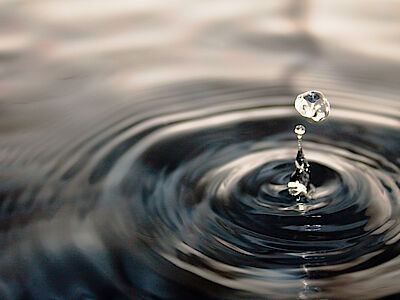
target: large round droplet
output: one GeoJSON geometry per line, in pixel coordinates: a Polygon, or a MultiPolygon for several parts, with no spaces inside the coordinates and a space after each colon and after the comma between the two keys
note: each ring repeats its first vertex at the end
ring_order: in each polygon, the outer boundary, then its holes
{"type": "Polygon", "coordinates": [[[304,117],[309,118],[316,122],[322,121],[329,115],[330,109],[330,105],[328,101],[322,93],[318,91],[308,91],[297,96],[295,103],[295,107],[298,112],[304,117]]]}

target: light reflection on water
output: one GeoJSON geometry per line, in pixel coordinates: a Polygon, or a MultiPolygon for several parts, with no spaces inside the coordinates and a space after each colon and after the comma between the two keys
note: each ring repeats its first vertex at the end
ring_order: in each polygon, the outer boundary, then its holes
{"type": "Polygon", "coordinates": [[[373,299],[400,293],[396,274],[399,268],[399,146],[400,4],[396,1],[145,1],[48,1],[2,1],[0,8],[0,218],[0,299],[9,299],[347,299],[352,298],[373,299]],[[292,106],[297,93],[311,89],[322,90],[332,104],[332,114],[321,126],[308,125],[304,148],[312,167],[316,198],[301,215],[283,189],[292,171],[296,147],[292,134],[293,126],[301,121],[292,106]]]}

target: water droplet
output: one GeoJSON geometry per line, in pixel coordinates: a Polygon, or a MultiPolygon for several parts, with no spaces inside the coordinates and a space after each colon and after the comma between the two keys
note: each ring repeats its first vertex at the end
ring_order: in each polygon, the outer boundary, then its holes
{"type": "Polygon", "coordinates": [[[295,103],[295,107],[298,112],[304,117],[309,118],[316,122],[322,121],[329,115],[330,109],[330,105],[328,101],[322,93],[318,91],[308,91],[297,96],[295,103]]]}
{"type": "Polygon", "coordinates": [[[303,137],[301,136],[305,134],[306,130],[304,126],[302,125],[297,125],[294,130],[294,132],[298,135],[298,139],[299,138],[303,137]]]}

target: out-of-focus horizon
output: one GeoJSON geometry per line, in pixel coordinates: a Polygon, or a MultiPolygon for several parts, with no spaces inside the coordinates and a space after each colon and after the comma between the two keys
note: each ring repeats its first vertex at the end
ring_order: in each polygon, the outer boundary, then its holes
{"type": "MultiPolygon", "coordinates": [[[[22,98],[27,95],[32,99],[55,98],[54,86],[81,77],[81,88],[88,89],[95,82],[99,84],[96,88],[127,93],[143,87],[202,78],[229,78],[238,80],[255,79],[276,81],[290,79],[298,83],[324,73],[330,74],[328,79],[341,77],[341,83],[379,79],[384,75],[390,75],[400,63],[399,18],[400,3],[396,1],[278,1],[140,1],[117,0],[112,2],[91,0],[79,1],[3,1],[1,8],[0,52],[2,56],[2,99],[22,98]]],[[[385,77],[390,85],[396,78],[385,77]]]]}
{"type": "MultiPolygon", "coordinates": [[[[83,124],[120,104],[136,102],[135,92],[154,87],[178,83],[203,80],[229,80],[247,82],[256,81],[271,85],[293,86],[296,92],[316,88],[340,96],[340,92],[361,93],[369,97],[395,98],[399,84],[400,54],[400,2],[396,1],[171,1],[131,1],[127,0],[105,1],[88,0],[53,1],[28,1],[2,1],[0,8],[0,60],[1,66],[0,89],[0,104],[8,105],[4,110],[29,110],[30,118],[48,119],[50,124],[72,117],[83,124]],[[22,109],[19,104],[26,104],[22,109]]],[[[0,128],[18,128],[25,117],[16,114],[12,119],[2,118],[0,128]]]]}

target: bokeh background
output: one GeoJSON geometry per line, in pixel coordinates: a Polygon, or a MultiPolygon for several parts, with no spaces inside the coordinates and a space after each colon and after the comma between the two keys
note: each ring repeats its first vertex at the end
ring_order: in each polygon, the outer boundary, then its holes
{"type": "Polygon", "coordinates": [[[80,123],[89,122],[104,112],[136,99],[135,92],[164,85],[203,80],[259,81],[269,85],[284,85],[294,87],[295,91],[310,88],[339,92],[345,90],[369,95],[378,101],[398,92],[400,55],[400,1],[345,0],[293,1],[260,1],[256,0],[218,1],[161,1],[157,0],[139,1],[120,0],[110,1],[88,0],[38,0],[14,1],[2,0],[0,8],[0,96],[2,107],[1,129],[10,132],[19,128],[29,120],[31,130],[46,118],[46,126],[72,118],[80,123]]]}

